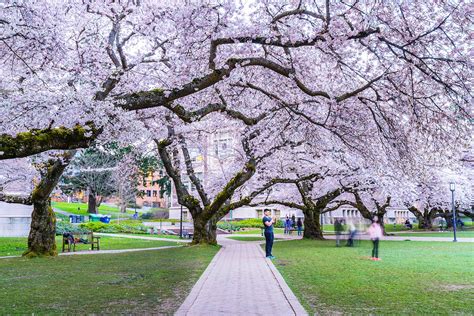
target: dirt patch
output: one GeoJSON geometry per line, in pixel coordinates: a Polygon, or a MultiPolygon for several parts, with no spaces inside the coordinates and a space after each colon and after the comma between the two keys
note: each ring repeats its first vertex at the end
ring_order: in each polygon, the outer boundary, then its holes
{"type": "Polygon", "coordinates": [[[442,290],[449,291],[456,291],[465,290],[474,289],[474,285],[470,285],[452,284],[447,284],[449,285],[444,285],[440,286],[441,291],[442,290]]]}

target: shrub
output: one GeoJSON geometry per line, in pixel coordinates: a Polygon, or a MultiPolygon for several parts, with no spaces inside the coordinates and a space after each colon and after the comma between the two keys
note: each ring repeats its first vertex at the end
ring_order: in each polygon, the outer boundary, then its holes
{"type": "MultiPolygon", "coordinates": [[[[239,228],[234,230],[239,230],[242,228],[262,228],[263,226],[262,219],[256,218],[251,218],[253,219],[237,220],[231,222],[232,227],[237,227],[239,228]]],[[[282,228],[284,223],[280,220],[276,220],[278,221],[274,224],[274,227],[278,228],[282,228]]],[[[229,222],[219,222],[217,227],[224,229],[228,229],[226,228],[221,228],[224,227],[228,227],[226,223],[231,223],[229,222]]]]}
{"type": "Polygon", "coordinates": [[[148,213],[144,213],[140,215],[140,218],[143,219],[152,219],[154,216],[155,215],[151,212],[146,212],[148,213]]]}
{"type": "Polygon", "coordinates": [[[80,224],[80,227],[87,229],[94,232],[111,233],[147,233],[148,228],[142,224],[131,221],[126,221],[119,223],[107,224],[100,222],[92,222],[84,223],[80,224]]]}
{"type": "Polygon", "coordinates": [[[67,232],[74,233],[86,233],[91,231],[90,229],[81,226],[75,225],[65,221],[57,221],[56,224],[56,235],[61,235],[67,232]]]}
{"type": "Polygon", "coordinates": [[[227,222],[219,222],[217,225],[218,228],[221,229],[229,231],[239,231],[240,229],[240,227],[232,224],[233,223],[227,222]]]}

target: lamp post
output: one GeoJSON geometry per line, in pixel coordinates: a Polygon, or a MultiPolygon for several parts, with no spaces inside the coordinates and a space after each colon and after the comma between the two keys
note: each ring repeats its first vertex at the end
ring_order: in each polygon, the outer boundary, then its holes
{"type": "Polygon", "coordinates": [[[454,194],[455,188],[455,184],[454,182],[450,182],[450,190],[452,194],[452,203],[453,221],[453,228],[454,238],[453,242],[457,242],[456,235],[456,220],[455,205],[454,194]]]}
{"type": "Polygon", "coordinates": [[[232,234],[233,233],[232,226],[232,217],[233,213],[232,215],[232,210],[230,210],[230,233],[232,234]]]}
{"type": "Polygon", "coordinates": [[[183,238],[183,208],[181,204],[180,207],[180,238],[183,238]]]}

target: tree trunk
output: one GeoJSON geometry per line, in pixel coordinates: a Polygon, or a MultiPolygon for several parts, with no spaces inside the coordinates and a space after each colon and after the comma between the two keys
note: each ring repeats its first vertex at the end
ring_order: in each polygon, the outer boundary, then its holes
{"type": "Polygon", "coordinates": [[[320,212],[316,210],[305,209],[304,212],[304,225],[303,238],[323,240],[324,239],[322,230],[320,222],[320,212]]]}
{"type": "Polygon", "coordinates": [[[41,172],[41,180],[35,187],[31,196],[31,200],[33,204],[33,209],[31,227],[28,239],[28,248],[22,255],[28,257],[56,256],[57,252],[55,240],[55,231],[56,218],[51,206],[50,194],[56,186],[64,170],[76,151],[67,151],[62,158],[55,160],[51,160],[46,164],[46,168],[41,172]]]}
{"type": "Polygon", "coordinates": [[[194,231],[192,244],[206,244],[217,245],[217,220],[213,218],[209,219],[202,215],[203,214],[193,215],[193,221],[194,231]]]}
{"type": "Polygon", "coordinates": [[[98,214],[97,199],[96,193],[91,190],[89,190],[88,197],[88,213],[94,214],[98,214]]]}
{"type": "Polygon", "coordinates": [[[431,230],[433,227],[433,219],[430,213],[431,212],[426,211],[421,215],[423,216],[417,216],[417,220],[419,221],[418,226],[418,228],[423,229],[427,229],[431,230]]]}
{"type": "Polygon", "coordinates": [[[35,201],[33,204],[33,209],[31,227],[28,239],[28,249],[22,256],[29,257],[56,256],[57,252],[55,240],[56,229],[56,218],[50,204],[50,197],[45,200],[35,201]]]}
{"type": "Polygon", "coordinates": [[[97,196],[96,201],[96,208],[98,209],[100,206],[103,200],[103,196],[97,196]]]}
{"type": "Polygon", "coordinates": [[[121,202],[120,205],[120,212],[122,213],[126,213],[127,203],[121,202]]]}

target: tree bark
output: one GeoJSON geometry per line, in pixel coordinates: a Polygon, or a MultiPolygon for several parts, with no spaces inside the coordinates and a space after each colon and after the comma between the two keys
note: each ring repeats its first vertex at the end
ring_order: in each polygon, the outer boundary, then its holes
{"type": "Polygon", "coordinates": [[[207,217],[202,214],[194,214],[193,217],[193,221],[194,231],[192,244],[208,244],[217,245],[217,220],[213,218],[208,219],[207,217]]]}
{"type": "Polygon", "coordinates": [[[95,192],[89,189],[88,196],[88,213],[93,214],[98,214],[97,200],[97,196],[95,192]]]}
{"type": "Polygon", "coordinates": [[[320,221],[320,212],[316,210],[306,209],[304,211],[303,209],[304,217],[304,225],[303,238],[312,239],[322,240],[324,239],[320,221]]]}
{"type": "Polygon", "coordinates": [[[56,227],[56,218],[54,213],[50,204],[50,197],[45,200],[41,200],[33,202],[34,210],[33,208],[31,227],[28,239],[28,249],[22,256],[29,257],[57,256],[57,250],[55,241],[56,227]]]}
{"type": "Polygon", "coordinates": [[[47,161],[45,169],[41,174],[41,180],[36,186],[32,194],[31,199],[33,205],[33,209],[31,227],[28,239],[28,248],[22,255],[30,258],[36,257],[51,256],[56,256],[57,252],[55,240],[55,230],[56,218],[51,206],[50,194],[56,186],[65,168],[74,154],[74,151],[68,151],[59,159],[47,161]]]}

